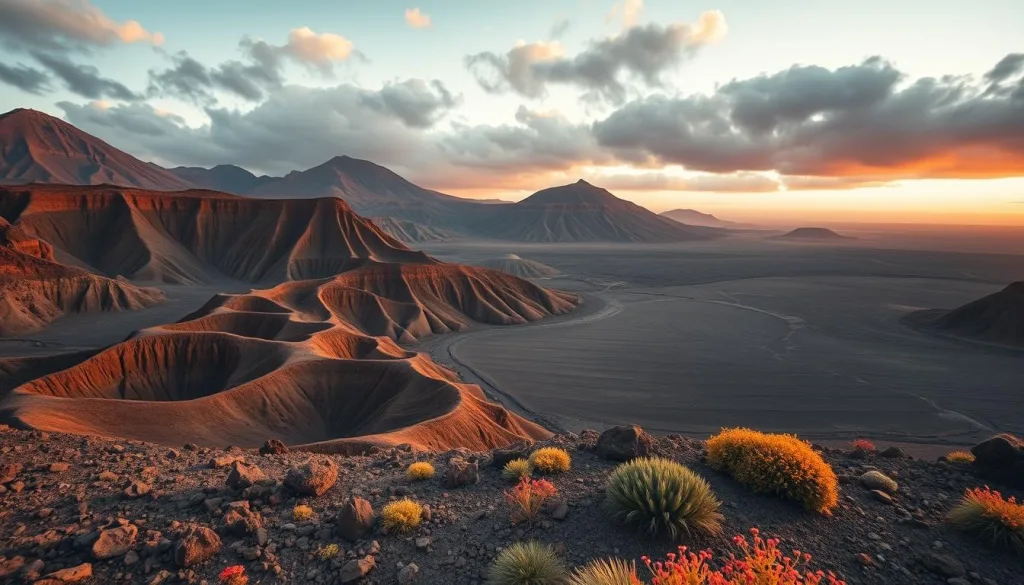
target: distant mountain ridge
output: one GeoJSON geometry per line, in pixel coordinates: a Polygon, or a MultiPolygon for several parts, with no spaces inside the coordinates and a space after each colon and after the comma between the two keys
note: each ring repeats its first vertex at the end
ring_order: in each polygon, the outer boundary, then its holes
{"type": "Polygon", "coordinates": [[[192,188],[193,184],[156,165],[146,163],[59,119],[37,111],[28,109],[17,109],[0,115],[0,184],[16,185],[33,183],[82,184],[115,184],[127,187],[162,190],[182,190],[192,188]]]}
{"type": "Polygon", "coordinates": [[[239,195],[244,195],[264,184],[280,180],[279,177],[257,176],[245,169],[234,165],[218,165],[209,169],[201,167],[174,167],[167,170],[181,179],[197,187],[239,195]]]}
{"type": "Polygon", "coordinates": [[[714,215],[702,212],[692,209],[673,209],[659,214],[659,215],[687,225],[710,227],[726,227],[739,225],[735,222],[720,219],[714,215]]]}

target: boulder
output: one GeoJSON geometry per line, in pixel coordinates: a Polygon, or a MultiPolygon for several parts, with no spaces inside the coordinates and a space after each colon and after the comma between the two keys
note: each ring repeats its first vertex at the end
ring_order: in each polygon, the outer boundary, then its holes
{"type": "Polygon", "coordinates": [[[900,448],[896,446],[890,446],[884,450],[879,453],[879,456],[885,458],[905,458],[906,456],[905,452],[900,448]]]}
{"type": "Polygon", "coordinates": [[[244,462],[244,458],[233,455],[223,455],[225,456],[215,457],[210,459],[208,464],[210,468],[218,469],[230,466],[237,461],[244,462]]]}
{"type": "Polygon", "coordinates": [[[260,468],[254,465],[248,465],[240,461],[236,461],[232,463],[232,468],[227,478],[226,482],[229,487],[237,491],[241,491],[267,479],[267,477],[260,468]]]}
{"type": "Polygon", "coordinates": [[[637,425],[618,426],[608,429],[601,434],[597,441],[596,450],[599,456],[614,461],[627,461],[639,457],[653,455],[655,448],[655,442],[654,438],[637,425]]]}
{"type": "Polygon", "coordinates": [[[284,481],[284,485],[300,495],[320,496],[333,486],[337,480],[338,472],[337,466],[331,459],[324,457],[312,458],[300,466],[289,468],[284,481]]]}
{"type": "Polygon", "coordinates": [[[237,506],[232,504],[224,515],[223,519],[226,531],[237,536],[245,536],[254,533],[263,526],[260,515],[250,510],[248,505],[242,506],[237,506]]]}
{"type": "Polygon", "coordinates": [[[895,494],[898,490],[898,483],[881,472],[876,470],[872,470],[864,473],[860,478],[861,485],[870,490],[877,490],[885,492],[889,494],[895,494]]]}
{"type": "Polygon", "coordinates": [[[335,524],[335,532],[341,537],[350,541],[356,541],[363,537],[373,527],[375,520],[374,511],[370,502],[365,499],[353,496],[340,508],[335,524]]]}
{"type": "Polygon", "coordinates": [[[181,537],[174,546],[174,561],[180,567],[190,567],[210,559],[220,551],[222,544],[220,537],[211,529],[201,525],[194,524],[188,526],[183,532],[181,537]]]}
{"type": "Polygon", "coordinates": [[[529,444],[521,441],[503,448],[495,449],[492,453],[492,458],[491,462],[492,466],[499,469],[503,469],[508,462],[520,458],[526,459],[529,454],[529,444]]]}
{"type": "Polygon", "coordinates": [[[970,451],[976,456],[971,468],[976,475],[1017,488],[1024,488],[1024,442],[1011,434],[1001,434],[976,445],[970,451]]]}
{"type": "Polygon", "coordinates": [[[99,560],[103,560],[122,556],[134,547],[135,542],[138,532],[138,528],[131,524],[127,524],[118,527],[101,530],[98,539],[92,544],[92,554],[95,559],[99,560]]]}
{"type": "Polygon", "coordinates": [[[260,455],[277,455],[290,453],[288,447],[281,441],[277,439],[269,439],[259,450],[260,455]]]}
{"type": "Polygon", "coordinates": [[[448,463],[445,479],[445,484],[447,488],[453,488],[471,484],[475,484],[479,482],[479,467],[477,462],[471,462],[459,457],[454,457],[448,463]]]}
{"type": "Polygon", "coordinates": [[[414,563],[410,563],[401,568],[398,573],[398,579],[399,585],[410,585],[415,582],[420,571],[419,567],[414,563]]]}
{"type": "Polygon", "coordinates": [[[921,564],[931,572],[946,578],[962,577],[966,574],[966,570],[961,562],[955,558],[937,553],[931,552],[920,558],[921,564]]]}
{"type": "Polygon", "coordinates": [[[357,581],[364,577],[374,568],[375,564],[374,556],[367,556],[363,558],[351,560],[342,567],[340,578],[340,583],[349,583],[357,581]]]}

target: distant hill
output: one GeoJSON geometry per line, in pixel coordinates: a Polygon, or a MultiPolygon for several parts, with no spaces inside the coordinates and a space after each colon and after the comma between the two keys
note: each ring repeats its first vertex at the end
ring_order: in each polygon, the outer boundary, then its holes
{"type": "Polygon", "coordinates": [[[851,237],[839,234],[830,229],[817,227],[802,227],[793,230],[787,233],[776,237],[776,239],[793,240],[818,241],[835,241],[856,239],[851,237]]]}
{"type": "Polygon", "coordinates": [[[606,190],[581,180],[576,183],[542,190],[515,204],[491,207],[490,213],[475,226],[479,234],[492,238],[532,242],[665,242],[709,239],[719,236],[721,232],[712,228],[687,226],[660,216],[636,204],[616,197],[606,190]]]}
{"type": "Polygon", "coordinates": [[[234,194],[243,195],[262,185],[280,180],[276,177],[262,176],[258,177],[245,169],[232,165],[218,165],[209,169],[201,167],[175,167],[166,170],[190,184],[200,188],[234,194]]]}
{"type": "Polygon", "coordinates": [[[739,225],[734,222],[720,219],[713,215],[690,209],[676,209],[660,213],[659,215],[687,225],[709,227],[724,228],[739,225]]]}
{"type": "Polygon", "coordinates": [[[390,217],[380,217],[371,219],[379,228],[399,241],[407,243],[415,243],[443,241],[458,237],[457,233],[441,228],[432,227],[414,222],[390,217]]]}
{"type": "Polygon", "coordinates": [[[939,333],[1001,345],[1024,346],[1024,281],[1017,281],[997,292],[952,310],[928,310],[912,313],[906,317],[908,323],[939,333]]]}
{"type": "Polygon", "coordinates": [[[535,261],[522,258],[515,254],[508,254],[503,257],[484,261],[480,265],[523,278],[547,278],[559,275],[560,271],[548,265],[535,261]]]}
{"type": "Polygon", "coordinates": [[[55,117],[31,109],[15,109],[0,116],[0,184],[13,184],[44,183],[82,185],[109,184],[157,190],[183,190],[193,187],[191,183],[156,165],[144,162],[55,117]]]}

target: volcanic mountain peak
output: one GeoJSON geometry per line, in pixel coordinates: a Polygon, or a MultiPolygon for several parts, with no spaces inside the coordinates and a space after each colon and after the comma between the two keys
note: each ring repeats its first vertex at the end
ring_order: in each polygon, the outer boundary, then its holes
{"type": "Polygon", "coordinates": [[[36,182],[70,184],[101,184],[105,183],[162,190],[187,189],[193,185],[162,168],[139,160],[55,117],[31,109],[16,109],[0,116],[0,183],[13,184],[24,184],[36,182]]]}
{"type": "Polygon", "coordinates": [[[591,184],[581,179],[575,183],[546,189],[537,192],[523,200],[518,204],[537,205],[575,205],[596,206],[635,205],[615,196],[607,190],[591,184]]]}

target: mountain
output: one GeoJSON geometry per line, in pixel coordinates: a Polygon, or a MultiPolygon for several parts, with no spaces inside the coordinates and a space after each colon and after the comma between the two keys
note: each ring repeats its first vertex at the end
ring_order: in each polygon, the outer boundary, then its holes
{"type": "Polygon", "coordinates": [[[479,234],[499,239],[533,242],[664,242],[711,239],[722,234],[714,228],[687,226],[660,216],[636,204],[616,197],[606,190],[581,180],[576,183],[542,190],[515,204],[489,206],[486,219],[474,226],[479,234]]]}
{"type": "Polygon", "coordinates": [[[26,233],[20,226],[11,224],[0,216],[0,336],[18,334],[40,329],[66,313],[141,309],[164,301],[165,297],[159,290],[138,287],[122,279],[111,279],[95,275],[75,267],[60,264],[54,258],[54,250],[51,245],[26,233]]]}
{"type": "Polygon", "coordinates": [[[559,275],[560,271],[550,266],[536,261],[525,259],[515,254],[508,254],[503,257],[484,261],[479,263],[480,265],[522,278],[549,278],[559,275]]]}
{"type": "Polygon", "coordinates": [[[371,262],[429,264],[437,262],[422,252],[413,251],[353,212],[343,200],[332,198],[301,200],[257,200],[209,191],[161,192],[106,186],[67,186],[33,185],[22,187],[0,187],[0,216],[36,238],[46,241],[75,262],[103,275],[170,283],[212,282],[226,277],[251,282],[280,282],[287,279],[324,278],[371,262]]]}
{"type": "Polygon", "coordinates": [[[850,240],[855,238],[838,234],[830,229],[817,227],[801,227],[793,230],[787,233],[776,237],[776,239],[813,241],[827,241],[850,240]]]}
{"type": "Polygon", "coordinates": [[[709,227],[723,228],[737,226],[736,222],[722,220],[711,214],[704,213],[691,209],[676,209],[660,213],[659,215],[687,225],[709,227]]]}
{"type": "Polygon", "coordinates": [[[428,226],[416,222],[389,217],[379,217],[371,219],[379,228],[399,241],[407,243],[415,243],[445,241],[459,236],[458,234],[450,230],[428,226]]]}
{"type": "Polygon", "coordinates": [[[264,198],[309,198],[336,197],[344,199],[358,214],[369,217],[390,217],[414,222],[427,226],[447,229],[464,223],[467,210],[483,206],[477,203],[420,187],[408,181],[392,171],[369,161],[339,155],[320,165],[304,171],[293,171],[281,179],[263,184],[246,194],[250,196],[264,198]]]}
{"type": "Polygon", "coordinates": [[[944,334],[1002,345],[1024,346],[1024,280],[1010,284],[997,292],[952,310],[927,310],[915,312],[906,317],[909,323],[944,334]]]}
{"type": "Polygon", "coordinates": [[[43,113],[28,109],[16,109],[0,116],[0,184],[54,183],[59,184],[115,184],[124,186],[158,190],[180,190],[192,187],[190,183],[162,168],[142,161],[63,121],[43,113]]]}
{"type": "Polygon", "coordinates": [[[262,185],[280,180],[276,177],[262,176],[258,177],[245,169],[232,165],[218,165],[209,169],[201,167],[175,167],[167,170],[185,182],[200,188],[234,194],[243,195],[262,185]]]}

